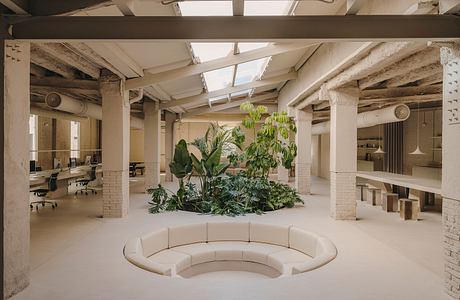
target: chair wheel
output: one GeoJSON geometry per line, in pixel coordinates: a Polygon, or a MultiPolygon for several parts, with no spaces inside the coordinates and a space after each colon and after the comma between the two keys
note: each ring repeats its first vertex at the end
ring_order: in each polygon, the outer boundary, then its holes
{"type": "Polygon", "coordinates": [[[88,195],[88,192],[85,192],[86,195],[88,195]]]}
{"type": "Polygon", "coordinates": [[[97,191],[95,191],[95,194],[97,194],[97,191]]]}
{"type": "Polygon", "coordinates": [[[39,210],[39,206],[37,204],[35,208],[38,213],[39,210]]]}
{"type": "Polygon", "coordinates": [[[46,206],[45,205],[45,203],[42,203],[42,207],[46,206]]]}
{"type": "Polygon", "coordinates": [[[78,192],[75,192],[75,194],[76,196],[78,192]]]}
{"type": "Polygon", "coordinates": [[[53,203],[52,205],[52,209],[54,210],[55,209],[55,205],[53,203]]]}
{"type": "Polygon", "coordinates": [[[55,204],[54,204],[56,208],[58,205],[56,202],[55,204]]]}

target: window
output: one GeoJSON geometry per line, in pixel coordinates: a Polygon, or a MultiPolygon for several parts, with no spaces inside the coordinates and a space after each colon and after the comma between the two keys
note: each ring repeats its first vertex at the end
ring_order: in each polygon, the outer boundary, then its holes
{"type": "Polygon", "coordinates": [[[38,159],[38,151],[37,153],[38,147],[38,119],[37,115],[35,115],[31,114],[29,118],[29,128],[30,148],[30,160],[34,160],[37,161],[38,159]]]}
{"type": "Polygon", "coordinates": [[[70,156],[72,158],[80,158],[80,124],[79,122],[71,121],[70,125],[70,131],[71,129],[70,136],[70,147],[71,151],[70,156]]]}

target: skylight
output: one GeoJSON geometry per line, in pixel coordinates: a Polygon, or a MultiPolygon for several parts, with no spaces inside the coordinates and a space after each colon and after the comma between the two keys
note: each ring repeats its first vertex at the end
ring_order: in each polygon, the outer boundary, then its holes
{"type": "Polygon", "coordinates": [[[203,75],[205,79],[208,90],[209,91],[213,91],[222,89],[231,86],[233,78],[234,66],[230,66],[230,67],[223,68],[208,72],[203,73],[203,75]]]}
{"type": "MultiPolygon", "coordinates": [[[[246,84],[259,79],[263,73],[271,57],[267,57],[251,61],[203,73],[203,76],[208,92],[224,89],[228,87],[246,84]]],[[[233,54],[235,47],[237,47],[239,54],[268,46],[270,43],[242,43],[190,43],[194,56],[198,59],[199,63],[203,63],[228,56],[233,54]]],[[[233,16],[232,1],[187,1],[178,3],[182,16],[233,16]]],[[[245,1],[245,6],[244,15],[287,15],[291,8],[293,1],[245,1]]],[[[252,88],[227,95],[222,95],[209,99],[210,103],[230,97],[242,96],[251,94],[252,88]]]]}
{"type": "Polygon", "coordinates": [[[230,16],[233,14],[232,5],[232,1],[188,1],[184,2],[180,2],[178,3],[182,16],[230,16]]]}
{"type": "Polygon", "coordinates": [[[269,16],[284,15],[288,15],[292,5],[294,1],[245,1],[244,16],[253,16],[262,15],[269,16]]]}

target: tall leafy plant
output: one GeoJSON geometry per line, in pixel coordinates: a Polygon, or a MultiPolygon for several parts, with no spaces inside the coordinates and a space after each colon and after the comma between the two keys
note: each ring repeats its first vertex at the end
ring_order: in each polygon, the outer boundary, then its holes
{"type": "Polygon", "coordinates": [[[184,180],[187,176],[191,175],[192,167],[192,161],[188,150],[186,141],[182,139],[178,143],[175,148],[173,159],[169,165],[171,172],[179,181],[179,189],[177,193],[178,203],[179,207],[183,205],[185,193],[184,180]]]}
{"type": "Polygon", "coordinates": [[[297,129],[293,120],[289,117],[285,111],[281,112],[275,112],[268,116],[262,124],[260,129],[256,132],[256,124],[261,121],[263,115],[268,110],[263,106],[255,106],[248,102],[244,102],[239,109],[248,113],[242,123],[247,129],[253,129],[254,135],[254,141],[245,149],[245,153],[244,159],[246,159],[247,173],[250,176],[267,178],[271,168],[275,168],[281,165],[288,169],[292,167],[292,163],[297,154],[297,148],[295,143],[288,141],[291,134],[295,134],[297,129]]]}

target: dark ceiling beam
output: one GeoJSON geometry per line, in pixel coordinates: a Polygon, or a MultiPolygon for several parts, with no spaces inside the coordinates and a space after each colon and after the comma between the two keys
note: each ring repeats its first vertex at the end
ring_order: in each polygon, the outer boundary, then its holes
{"type": "Polygon", "coordinates": [[[355,15],[335,16],[262,16],[194,17],[144,16],[140,17],[134,16],[125,17],[111,16],[71,17],[67,16],[53,17],[11,17],[6,19],[11,25],[11,31],[13,38],[25,40],[53,40],[58,41],[83,40],[156,40],[219,41],[277,41],[300,40],[343,41],[371,41],[424,40],[452,40],[460,38],[460,17],[452,15],[355,15]]]}
{"type": "Polygon", "coordinates": [[[107,3],[111,3],[111,1],[103,0],[0,0],[0,3],[7,7],[12,11],[17,14],[29,14],[33,16],[48,16],[66,14],[72,13],[77,11],[91,7],[96,6],[107,3]]]}

